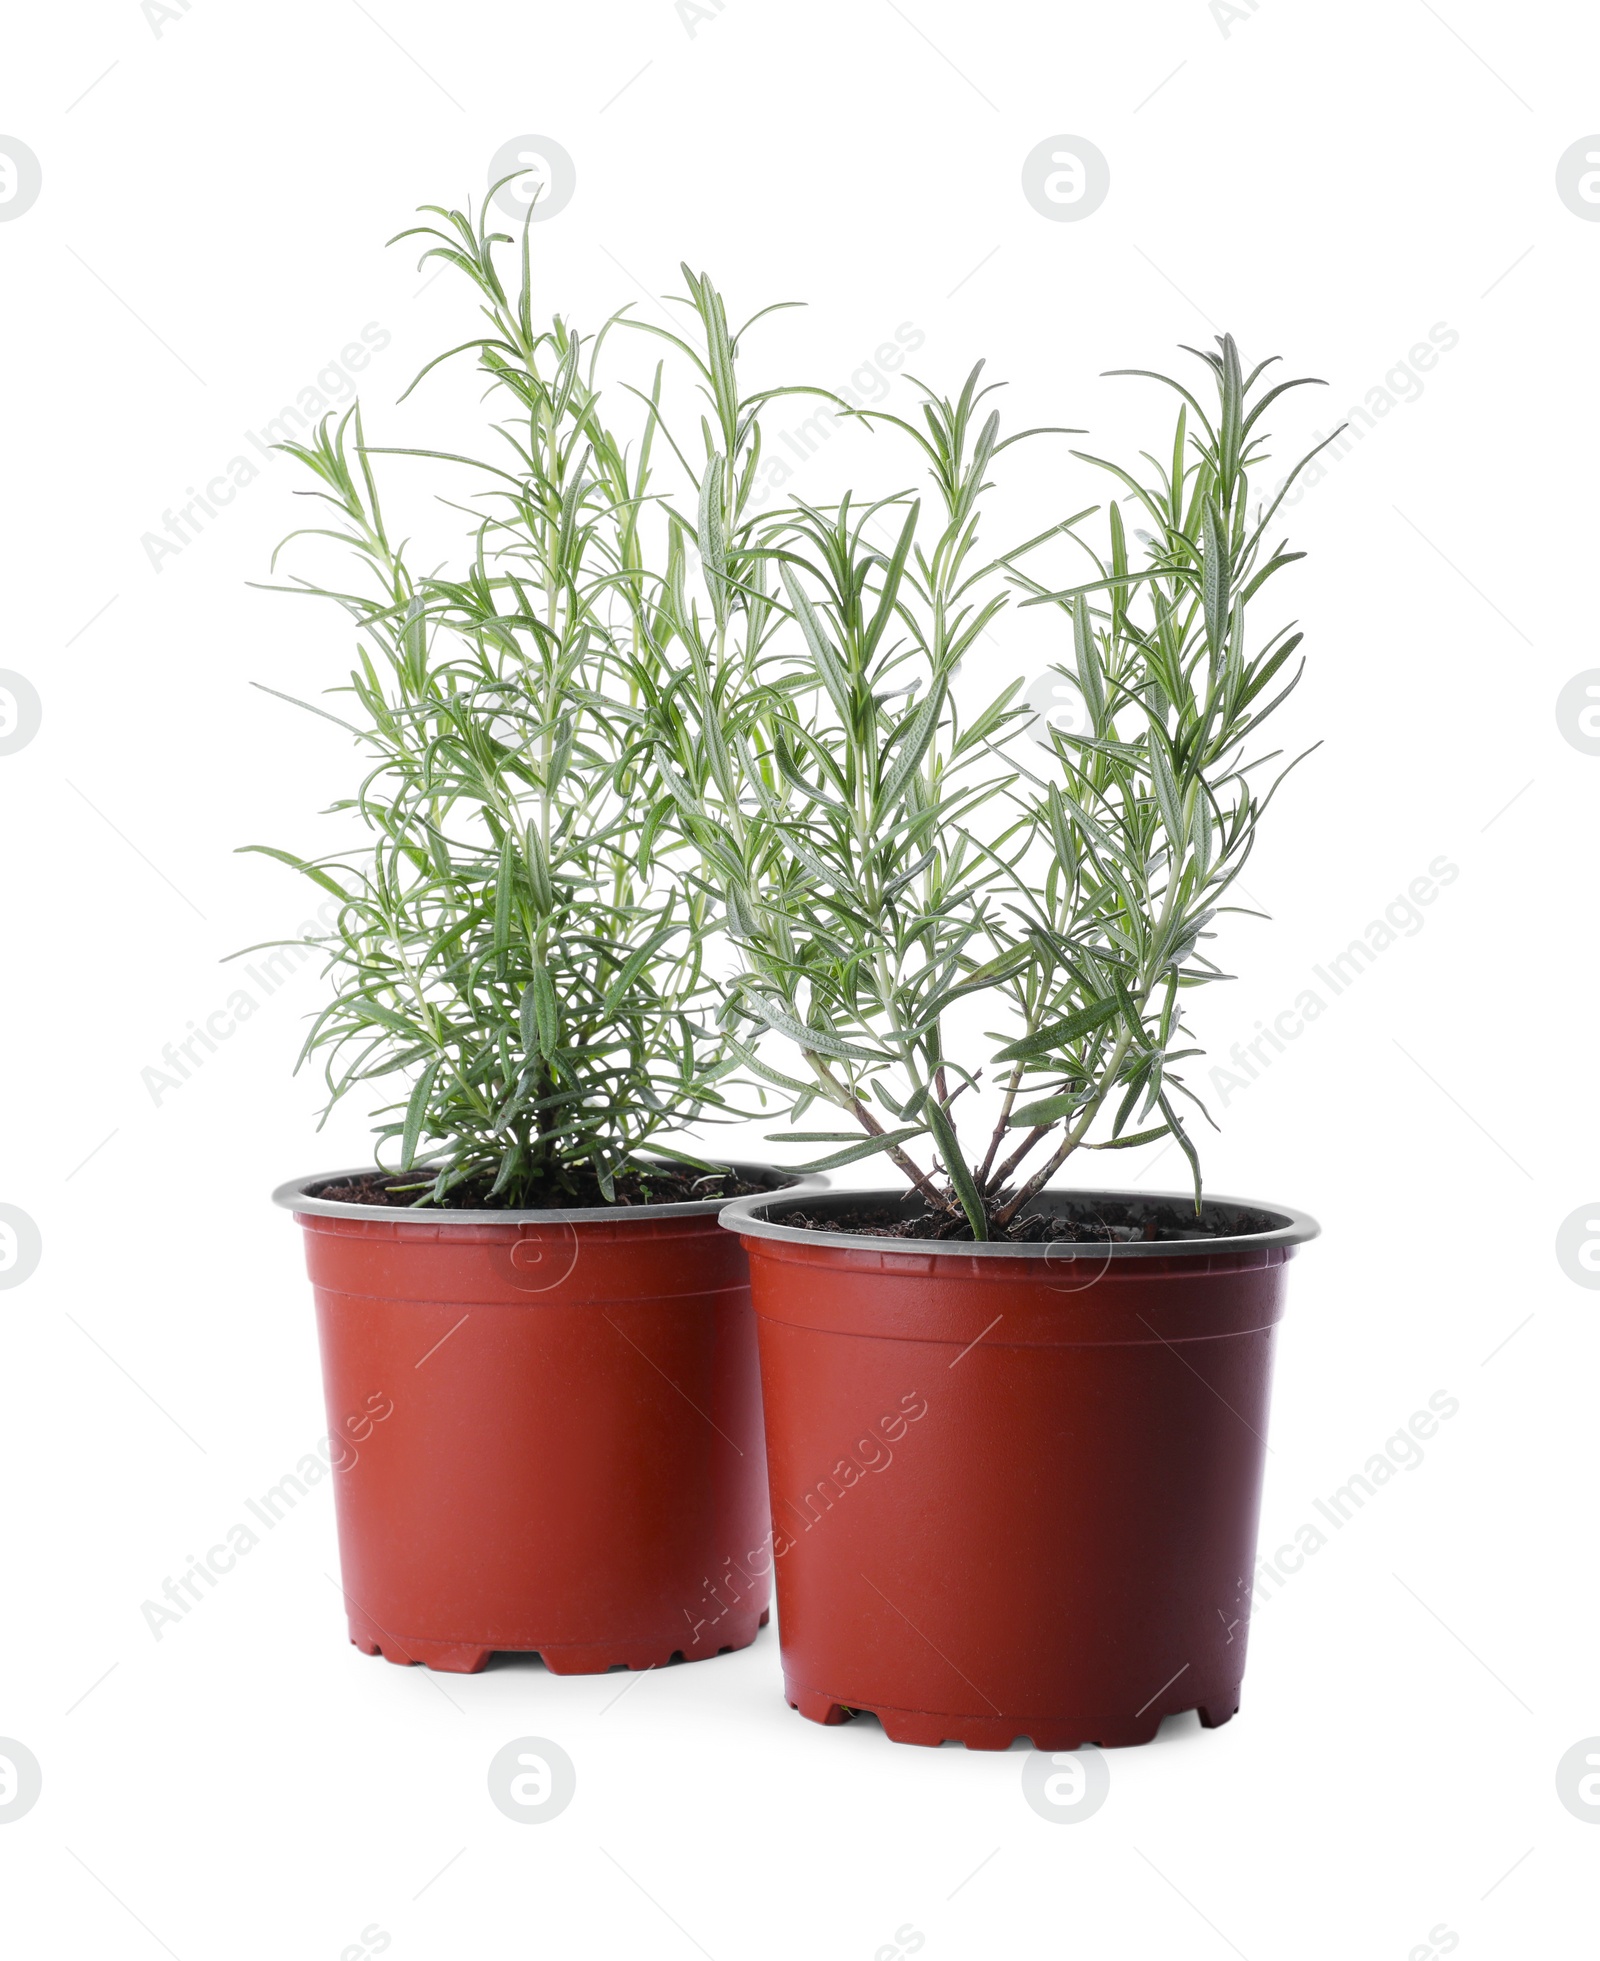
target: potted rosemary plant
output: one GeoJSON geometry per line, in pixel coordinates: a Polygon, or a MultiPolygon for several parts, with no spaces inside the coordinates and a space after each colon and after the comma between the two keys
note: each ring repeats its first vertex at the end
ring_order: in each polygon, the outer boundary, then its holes
{"type": "Polygon", "coordinates": [[[1258,731],[1296,682],[1297,631],[1255,632],[1261,591],[1297,554],[1268,540],[1279,501],[1250,498],[1266,446],[1261,417],[1287,387],[1243,371],[1231,337],[1202,359],[1212,403],[1178,382],[1177,424],[1161,461],[1111,472],[1119,496],[999,555],[982,548],[979,514],[1004,439],[975,373],[955,400],[924,394],[920,422],[862,411],[919,452],[933,491],[763,516],[749,506],[751,427],[716,320],[703,310],[695,360],[721,376],[730,407],[698,482],[704,604],[686,601],[681,567],[649,629],[662,648],[652,712],[663,772],[725,912],[738,963],[725,1010],[732,1048],[778,1102],[818,1171],[880,1156],[901,1178],[895,1189],[741,1198],[721,1216],[750,1252],[761,1353],[774,1538],[751,1561],[775,1566],[788,1700],[825,1724],[866,1709],[899,1741],[1061,1749],[1146,1741],[1167,1714],[1193,1708],[1215,1726],[1239,1706],[1273,1348],[1286,1260],[1315,1224],[1277,1206],[1201,1195],[1184,1010],[1193,990],[1222,976],[1206,951],[1279,781],[1258,731]],[[957,663],[977,666],[1016,601],[1059,611],[1063,678],[1082,702],[1076,729],[1027,744],[1014,685],[967,719],[958,707],[957,663]],[[1189,1160],[1193,1195],[1054,1188],[1050,1181],[1076,1158],[1163,1140],[1189,1160]],[[1082,582],[1059,588],[1024,571],[1025,554],[1066,535],[1089,552],[1082,582]]]}
{"type": "Polygon", "coordinates": [[[603,420],[594,369],[602,340],[534,322],[525,226],[519,284],[503,285],[487,220],[431,207],[424,252],[471,278],[488,324],[472,350],[497,416],[495,461],[367,447],[358,408],[291,451],[314,476],[326,519],[308,533],[345,549],[355,576],[298,580],[289,588],[338,603],[356,623],[359,649],[339,720],[365,758],[342,847],[314,860],[273,850],[333,896],[337,917],[317,945],[333,985],[303,1051],[324,1063],[331,1103],[370,1083],[388,1098],[377,1125],[379,1166],[294,1180],[274,1195],[302,1225],[317,1302],[330,1433],[362,1427],[364,1448],[339,1455],[338,1518],[351,1639],[365,1652],[470,1673],[498,1649],[538,1650],[556,1673],[648,1666],[747,1645],[766,1618],[766,1580],[711,1627],[700,1606],[727,1544],[757,1542],[766,1531],[757,1370],[745,1255],[715,1221],[730,1196],[794,1186],[795,1177],[748,1165],[707,1164],[667,1140],[697,1119],[726,1117],[731,1048],[715,1026],[706,951],[718,922],[703,883],[690,882],[632,689],[648,666],[653,593],[640,548],[654,418],[629,450],[603,420]],[[471,492],[471,535],[458,567],[420,572],[385,522],[377,475],[383,455],[431,459],[471,492]]]}

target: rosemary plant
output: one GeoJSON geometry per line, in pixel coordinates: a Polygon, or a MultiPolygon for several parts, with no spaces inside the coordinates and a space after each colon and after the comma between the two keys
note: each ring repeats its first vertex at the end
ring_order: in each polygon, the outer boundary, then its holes
{"type": "Polygon", "coordinates": [[[1292,381],[1258,391],[1263,368],[1244,376],[1231,338],[1204,357],[1219,399],[1210,415],[1184,386],[1169,465],[1151,460],[1147,479],[1103,462],[1153,525],[1142,566],[1133,568],[1121,506],[1113,500],[1092,580],[1054,592],[1019,570],[1022,555],[1096,513],[1080,512],[994,559],[979,550],[979,516],[991,463],[1008,446],[993,412],[979,425],[977,372],[954,401],[923,391],[922,425],[866,411],[918,445],[936,493],[753,517],[748,508],[761,397],[740,397],[732,338],[712,294],[693,292],[701,340],[685,350],[715,386],[721,412],[695,476],[701,587],[690,595],[684,518],[649,636],[657,658],[648,688],[660,770],[725,913],[738,964],[724,1009],[733,1053],[785,1103],[792,1126],[816,1105],[839,1113],[848,1129],[779,1133],[829,1149],[810,1170],[885,1154],[928,1203],[937,1231],[981,1238],[1027,1230],[1026,1205],[1073,1153],[1175,1138],[1201,1174],[1182,1114],[1183,995],[1220,972],[1201,950],[1285,769],[1262,791],[1253,735],[1299,679],[1284,672],[1301,638],[1285,628],[1250,652],[1245,614],[1264,583],[1300,554],[1264,546],[1278,502],[1250,517],[1249,474],[1266,456],[1259,418],[1292,381]],[[957,664],[993,631],[1015,593],[1060,609],[1089,723],[1082,735],[1053,734],[1056,772],[1043,777],[1012,754],[1015,686],[963,722],[952,685],[957,664]],[[983,1061],[947,1034],[953,1009],[974,993],[1007,1002],[1014,1018],[983,1061]],[[998,1068],[999,1116],[976,1151],[964,1138],[957,1103],[998,1068]],[[774,1037],[799,1058],[782,1071],[765,1058],[774,1037]]]}
{"type": "Polygon", "coordinates": [[[1191,990],[1222,976],[1205,947],[1287,769],[1257,733],[1299,680],[1296,630],[1253,633],[1256,596],[1298,553],[1267,541],[1279,504],[1309,455],[1252,517],[1249,481],[1266,456],[1263,414],[1295,382],[1244,373],[1231,337],[1203,355],[1216,404],[1163,375],[1180,398],[1171,450],[1134,470],[1087,456],[1117,482],[1098,547],[1084,539],[1085,510],[994,556],[979,539],[991,468],[1023,432],[1005,436],[976,368],[954,399],[923,388],[918,422],[879,410],[846,410],[912,448],[932,490],[759,511],[762,409],[801,385],[746,391],[722,295],[685,267],[686,332],[625,321],[666,341],[704,398],[698,447],[674,439],[658,364],[651,390],[627,389],[638,438],[624,442],[602,412],[598,358],[620,314],[587,341],[562,318],[535,326],[527,225],[514,287],[502,282],[486,208],[478,217],[433,206],[411,236],[473,283],[487,330],[437,359],[472,353],[495,406],[496,459],[366,446],[358,407],[290,450],[313,475],[333,521],[292,534],[338,540],[361,569],[354,590],[301,577],[291,588],[343,606],[360,632],[347,727],[367,756],[356,845],[312,860],[275,850],[340,900],[337,925],[317,939],[335,984],[303,1051],[322,1058],[332,1105],[359,1082],[393,1083],[378,1135],[422,1204],[465,1185],[492,1203],[548,1202],[641,1173],[641,1148],[698,1165],[660,1140],[701,1117],[725,1115],[736,1070],[788,1115],[784,1139],[824,1148],[809,1170],[885,1155],[927,1204],[932,1230],[982,1239],[1031,1231],[1028,1204],[1074,1153],[1176,1140],[1201,1181],[1179,1065],[1194,1053],[1182,1013],[1191,990]],[[965,716],[955,678],[1018,602],[1057,609],[1084,727],[1050,732],[1051,767],[1018,743],[1017,683],[965,716]],[[374,459],[389,454],[469,469],[470,543],[454,571],[416,571],[384,522],[374,459]],[[1092,576],[1057,589],[1021,569],[1028,553],[1066,537],[1087,552],[1092,576]],[[682,500],[651,484],[658,437],[682,469],[682,500]],[[969,1021],[1002,1003],[1010,1024],[977,1038],[969,1021]],[[1124,507],[1143,519],[1135,564],[1124,507]],[[799,1129],[814,1108],[841,1128],[799,1129]]]}
{"type": "Polygon", "coordinates": [[[704,961],[717,922],[706,890],[677,874],[675,829],[630,692],[649,668],[651,591],[640,543],[654,416],[631,452],[603,422],[594,368],[606,330],[586,342],[561,318],[535,325],[526,225],[517,284],[502,283],[486,201],[481,217],[425,206],[436,222],[403,233],[473,282],[487,329],[450,354],[474,353],[493,409],[494,460],[366,446],[358,407],[290,450],[314,476],[331,522],[290,535],[337,539],[356,560],[351,589],[300,578],[289,588],[340,604],[359,628],[347,727],[368,761],[359,794],[333,808],[357,813],[359,841],[315,860],[270,850],[338,898],[338,923],[319,939],[334,993],[312,1024],[301,1058],[322,1057],[331,1106],[360,1083],[391,1085],[394,1100],[378,1112],[379,1161],[413,1173],[415,1202],[440,1203],[459,1185],[489,1204],[563,1203],[598,1190],[610,1202],[624,1173],[649,1180],[641,1149],[699,1164],[661,1142],[664,1134],[723,1110],[728,1048],[707,1012],[719,993],[704,961]],[[457,568],[419,572],[385,525],[374,459],[387,454],[431,459],[469,469],[471,536],[457,568]]]}
{"type": "Polygon", "coordinates": [[[1111,474],[1154,528],[1137,534],[1147,563],[1132,570],[1121,504],[1109,503],[1104,554],[1088,549],[1097,577],[1069,591],[1048,593],[1018,572],[1032,603],[1058,607],[1071,634],[1071,660],[1060,667],[1085,704],[1085,732],[1050,731],[1060,777],[1029,782],[1024,799],[1045,875],[1020,883],[1009,909],[1009,937],[1031,957],[1006,983],[1024,1032],[995,1053],[1009,1069],[996,1137],[1020,1127],[1022,1141],[996,1165],[987,1157],[981,1187],[1005,1227],[1078,1148],[1119,1149],[1172,1137],[1190,1161],[1198,1211],[1202,1169],[1176,1096],[1207,1112],[1172,1065],[1200,1052],[1185,1046],[1184,995],[1225,975],[1201,948],[1221,913],[1249,910],[1222,904],[1252,851],[1259,821],[1302,752],[1257,786],[1282,755],[1254,747],[1262,724],[1298,685],[1304,661],[1288,669],[1304,636],[1287,624],[1251,646],[1246,612],[1266,583],[1303,554],[1266,541],[1287,489],[1316,452],[1299,459],[1270,503],[1250,510],[1250,470],[1267,458],[1261,418],[1274,401],[1309,378],[1261,385],[1272,360],[1244,374],[1234,340],[1222,335],[1216,353],[1190,349],[1209,371],[1217,399],[1211,414],[1180,381],[1138,370],[1181,396],[1168,465],[1148,455],[1143,478],[1104,458],[1083,458],[1111,474]],[[1011,1192],[1004,1187],[1036,1151],[1041,1155],[1011,1192]]]}

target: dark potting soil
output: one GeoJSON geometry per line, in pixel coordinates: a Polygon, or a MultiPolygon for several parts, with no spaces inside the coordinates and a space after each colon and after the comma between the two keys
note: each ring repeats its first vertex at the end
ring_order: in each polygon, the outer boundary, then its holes
{"type": "MultiPolygon", "coordinates": [[[[691,1167],[648,1166],[622,1174],[615,1181],[615,1198],[607,1201],[593,1172],[576,1172],[563,1184],[550,1183],[523,1193],[514,1209],[503,1196],[488,1196],[493,1180],[488,1174],[457,1184],[440,1203],[420,1208],[428,1210],[621,1209],[633,1206],[687,1203],[758,1194],[782,1189],[782,1181],[776,1177],[758,1181],[728,1170],[703,1173],[691,1167]]],[[[333,1202],[380,1207],[413,1209],[431,1182],[426,1175],[373,1172],[325,1183],[307,1195],[333,1202]]]]}
{"type": "MultiPolygon", "coordinates": [[[[1239,1207],[1208,1207],[1200,1217],[1184,1201],[1096,1199],[1087,1194],[1081,1201],[1070,1200],[1066,1213],[1024,1214],[1004,1228],[991,1224],[991,1239],[1016,1243],[1186,1242],[1269,1231],[1277,1222],[1272,1215],[1239,1207]]],[[[785,1210],[779,1223],[812,1231],[914,1240],[976,1242],[965,1215],[952,1216],[927,1207],[908,1217],[893,1205],[862,1206],[819,1214],[785,1210]]],[[[996,1199],[990,1205],[991,1222],[1005,1201],[996,1199]]]]}

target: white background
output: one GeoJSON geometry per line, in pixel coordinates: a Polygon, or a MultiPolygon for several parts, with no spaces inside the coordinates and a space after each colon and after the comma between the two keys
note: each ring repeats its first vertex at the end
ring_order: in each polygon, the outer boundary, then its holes
{"type": "MultiPolygon", "coordinates": [[[[20,1954],[208,1957],[525,1955],[826,1956],[1045,1954],[1360,1957],[1590,1952],[1598,1831],[1557,1801],[1556,1762],[1600,1727],[1594,1552],[1596,1300],[1557,1264],[1557,1228],[1594,1197],[1592,841],[1600,763],[1562,738],[1556,695],[1600,658],[1579,603],[1595,521],[1593,304],[1600,232],[1557,197],[1557,159],[1599,125],[1600,22],[1577,9],[1149,0],[1136,9],[866,0],[594,7],[287,0],[272,9],[87,0],[10,21],[0,126],[42,159],[42,196],[0,231],[5,612],[0,661],[39,690],[42,731],[0,764],[9,938],[1,1198],[39,1223],[43,1262],[0,1302],[0,1729],[40,1759],[43,1798],[0,1834],[7,1949],[20,1954]],[[758,342],[759,361],[840,383],[907,321],[927,336],[913,367],[945,388],[986,356],[1013,418],[1081,424],[1123,450],[1166,429],[1166,406],[1102,369],[1171,364],[1218,328],[1331,384],[1280,418],[1296,443],[1387,384],[1397,403],[1288,515],[1311,559],[1284,581],[1312,660],[1283,739],[1325,744],[1283,797],[1246,882],[1275,923],[1237,925],[1198,1026],[1223,1062],[1442,853],[1460,877],[1219,1119],[1209,1184],[1307,1207],[1326,1229],[1291,1269],[1261,1538],[1280,1546],[1437,1391],[1460,1412],[1256,1613],[1242,1714],[1214,1735],[1181,1718],[1150,1748],[1113,1753],[1106,1805],[1070,1827],[1028,1809],[1013,1754],[896,1748],[870,1722],[824,1731],[784,1705],[773,1628],[741,1656],[642,1677],[558,1679],[520,1664],[462,1680],[367,1660],[345,1642],[325,1485],[158,1642],[140,1607],[310,1449],[323,1429],[311,1307],[292,1224],[265,1201],[280,1178],[367,1155],[358,1106],[315,1137],[316,1082],[289,1070],[317,978],[302,972],[159,1105],[140,1076],[239,984],[224,954],[294,928],[307,908],[290,874],[233,847],[319,843],[317,811],[352,781],[343,740],[248,686],[311,692],[343,677],[348,643],[334,618],[249,588],[297,514],[281,458],[158,572],[140,541],[371,322],[393,338],[361,380],[370,436],[428,426],[392,404],[421,361],[471,331],[466,293],[383,243],[422,201],[479,197],[494,150],[520,133],[554,137],[576,160],[576,196],[535,234],[545,301],[588,324],[708,266],[740,316],[775,297],[810,301],[758,342]],[[577,1799],[548,1826],[519,1827],[488,1803],[489,1757],[527,1733],[555,1738],[577,1764],[577,1799]],[[1022,196],[1023,157],[1067,133],[1105,152],[1111,193],[1090,217],[1052,223],[1022,196]],[[1415,389],[1392,371],[1439,322],[1460,337],[1415,389]]],[[[1064,444],[1020,464],[1005,493],[1040,524],[1101,494],[1064,444]]],[[[1047,664],[1034,630],[1000,628],[1011,672],[1047,664]]],[[[1122,1168],[1157,1188],[1178,1182],[1172,1159],[1122,1168]]]]}

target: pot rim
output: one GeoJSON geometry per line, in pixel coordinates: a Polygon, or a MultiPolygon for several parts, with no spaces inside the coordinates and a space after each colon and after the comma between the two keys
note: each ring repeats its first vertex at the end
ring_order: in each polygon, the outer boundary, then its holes
{"type": "MultiPolygon", "coordinates": [[[[559,1224],[643,1221],[714,1215],[737,1200],[728,1198],[634,1206],[496,1209],[384,1207],[321,1199],[306,1189],[381,1171],[381,1166],[367,1165],[321,1172],[287,1180],[272,1192],[272,1203],[298,1215],[358,1220],[461,1225],[552,1223],[559,1224]]],[[[814,1195],[827,1184],[825,1176],[785,1171],[783,1167],[730,1159],[725,1168],[735,1173],[775,1175],[785,1180],[780,1192],[750,1196],[814,1195]]],[[[645,1159],[649,1162],[668,1164],[674,1160],[645,1159]]]]}
{"type": "MultiPolygon", "coordinates": [[[[886,1202],[908,1209],[917,1203],[916,1194],[897,1189],[835,1190],[823,1194],[789,1192],[745,1196],[729,1202],[719,1215],[719,1224],[746,1237],[853,1252],[866,1250],[881,1254],[1048,1261],[1204,1258],[1272,1248],[1290,1249],[1320,1236],[1320,1224],[1308,1214],[1286,1205],[1206,1193],[1204,1207],[1235,1208],[1271,1214],[1277,1222],[1267,1231],[1184,1240],[1059,1242],[978,1242],[970,1240],[899,1239],[865,1233],[836,1233],[789,1226],[769,1212],[804,1195],[810,1210],[833,1210],[872,1201],[886,1202]]],[[[1128,1202],[1159,1200],[1190,1202],[1193,1192],[1114,1190],[1056,1187],[1043,1190],[1029,1205],[1030,1212],[1059,1210],[1061,1201],[1089,1199],[1128,1202]]]]}

